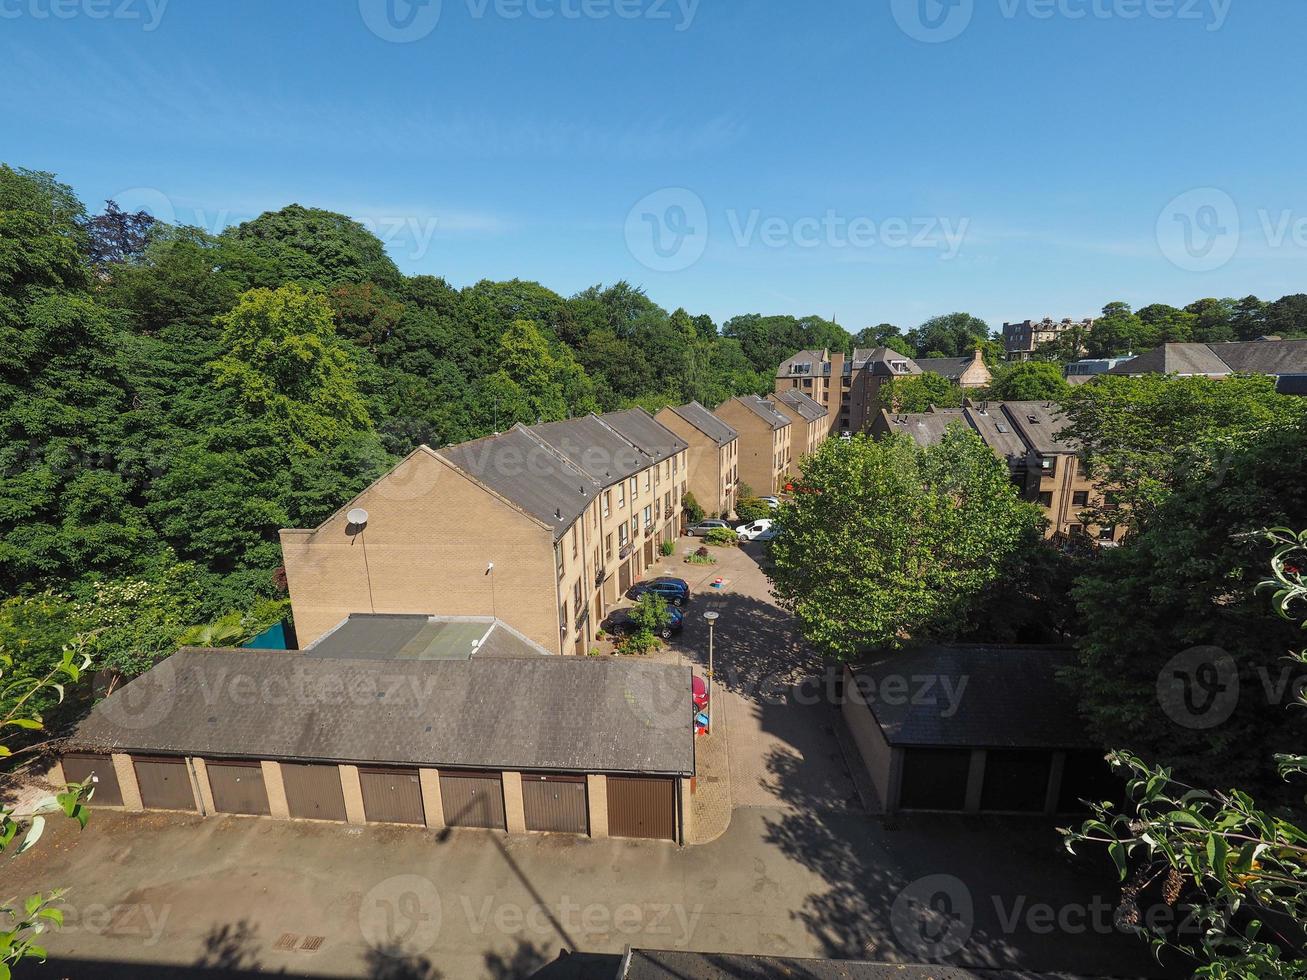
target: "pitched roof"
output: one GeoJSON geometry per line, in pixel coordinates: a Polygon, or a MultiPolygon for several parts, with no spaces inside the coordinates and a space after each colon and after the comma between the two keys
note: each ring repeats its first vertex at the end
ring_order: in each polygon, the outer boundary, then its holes
{"type": "Polygon", "coordinates": [[[105,699],[76,730],[69,744],[81,749],[238,758],[581,772],[693,773],[694,746],[690,720],[690,668],[630,661],[549,656],[460,660],[380,660],[312,656],[304,652],[183,649],[105,699]]]}
{"type": "Polygon", "coordinates": [[[756,395],[736,396],[733,400],[740,403],[766,422],[775,430],[791,425],[791,420],[773,406],[765,399],[756,395]]]}
{"type": "Polygon", "coordinates": [[[1208,348],[1235,372],[1281,376],[1307,372],[1307,339],[1295,340],[1274,340],[1210,344],[1208,348]]]}
{"type": "Polygon", "coordinates": [[[506,432],[442,449],[437,454],[493,491],[553,528],[555,540],[579,517],[602,488],[593,476],[537,438],[525,427],[519,425],[506,432]]]}
{"type": "Polygon", "coordinates": [[[1029,447],[1036,452],[1045,455],[1072,453],[1077,452],[1077,447],[1072,441],[1061,438],[1061,433],[1068,423],[1059,406],[1051,402],[1037,401],[1008,401],[990,404],[1000,407],[1029,447]]]}
{"type": "Polygon", "coordinates": [[[883,424],[887,426],[890,432],[908,435],[921,447],[925,447],[938,444],[942,439],[949,425],[965,421],[961,410],[940,410],[924,413],[891,413],[882,409],[883,424]]]}
{"type": "Polygon", "coordinates": [[[720,447],[738,438],[738,434],[732,427],[712,413],[697,401],[693,401],[684,405],[670,408],[676,415],[711,439],[720,447]]]}
{"type": "Polygon", "coordinates": [[[820,373],[829,374],[831,369],[828,350],[803,350],[782,361],[777,370],[777,377],[787,377],[792,376],[791,366],[797,364],[807,364],[811,366],[810,375],[820,373]]]}
{"type": "Polygon", "coordinates": [[[598,417],[631,443],[660,462],[688,448],[688,444],[669,429],[657,422],[655,418],[642,408],[634,408],[626,410],[611,412],[598,417]]]}
{"type": "Polygon", "coordinates": [[[875,375],[913,375],[923,373],[917,361],[889,347],[883,346],[872,349],[855,349],[852,363],[855,368],[865,367],[875,375]],[[900,371],[894,370],[893,365],[901,362],[906,370],[900,371]]]}
{"type": "Polygon", "coordinates": [[[860,693],[890,745],[901,746],[1024,748],[1073,748],[1093,746],[1079,715],[1075,693],[1057,680],[1058,672],[1074,663],[1074,652],[1063,648],[989,645],[934,645],[890,653],[851,669],[860,687],[846,687],[850,698],[860,693]],[[931,692],[909,691],[913,696],[891,696],[891,684],[900,689],[905,678],[934,677],[931,692]]]}
{"type": "Polygon", "coordinates": [[[1107,373],[1114,375],[1167,374],[1224,376],[1232,372],[1230,367],[1216,355],[1208,345],[1197,343],[1174,343],[1163,345],[1129,360],[1110,369],[1107,373]]]}
{"type": "Polygon", "coordinates": [[[776,400],[784,402],[796,410],[806,421],[814,421],[829,415],[828,410],[814,399],[797,389],[787,389],[774,396],[776,400]]]}
{"type": "Polygon", "coordinates": [[[1011,420],[1002,409],[1002,403],[983,402],[973,407],[969,407],[965,412],[966,419],[971,426],[980,436],[998,455],[1010,461],[1026,456],[1028,447],[1015,428],[1011,420]]]}
{"type": "Polygon", "coordinates": [[[638,447],[614,428],[595,415],[531,426],[528,430],[532,436],[551,447],[587,473],[601,487],[607,487],[652,465],[658,461],[653,455],[638,447]]]}
{"type": "Polygon", "coordinates": [[[974,357],[915,358],[915,362],[923,372],[928,372],[940,375],[951,380],[957,380],[966,369],[974,363],[974,357]]]}

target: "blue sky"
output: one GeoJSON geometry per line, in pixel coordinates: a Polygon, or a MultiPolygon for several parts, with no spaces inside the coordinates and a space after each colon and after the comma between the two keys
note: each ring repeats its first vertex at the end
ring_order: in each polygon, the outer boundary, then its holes
{"type": "Polygon", "coordinates": [[[967,309],[997,326],[1007,319],[1092,315],[1108,300],[1184,303],[1203,296],[1307,292],[1307,190],[1301,49],[1307,6],[1297,0],[834,0],[446,0],[412,8],[403,0],[0,0],[0,161],[57,172],[94,209],[106,198],[214,229],[293,202],[347,212],[377,230],[405,272],[439,274],[460,287],[484,278],[533,278],[562,293],[627,278],[663,305],[722,318],[745,312],[833,315],[850,330],[887,320],[908,328],[936,313],[967,309]]]}

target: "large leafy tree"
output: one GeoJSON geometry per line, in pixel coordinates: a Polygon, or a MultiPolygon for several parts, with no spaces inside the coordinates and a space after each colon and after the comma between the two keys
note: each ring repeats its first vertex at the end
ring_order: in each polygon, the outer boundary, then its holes
{"type": "Polygon", "coordinates": [[[958,312],[934,317],[907,333],[907,340],[915,348],[917,356],[928,357],[933,356],[958,357],[967,356],[990,341],[990,328],[984,321],[968,313],[958,312]]]}
{"type": "Polygon", "coordinates": [[[250,257],[249,270],[255,285],[275,287],[288,281],[327,287],[347,282],[371,282],[386,287],[400,287],[403,278],[379,239],[356,221],[336,213],[292,204],[276,212],[269,212],[224,232],[223,237],[243,243],[250,257]]]}
{"type": "Polygon", "coordinates": [[[999,400],[1045,400],[1061,402],[1068,393],[1070,387],[1063,376],[1061,365],[1047,361],[1029,361],[1015,364],[995,372],[988,393],[989,397],[999,400]]]}
{"type": "Polygon", "coordinates": [[[897,376],[881,384],[877,393],[877,408],[893,412],[919,413],[927,411],[933,406],[939,408],[954,408],[962,405],[966,392],[943,376],[930,372],[914,375],[897,376]]]}
{"type": "Polygon", "coordinates": [[[777,517],[781,532],[771,545],[773,587],[779,600],[796,615],[806,638],[822,651],[847,660],[872,647],[928,636],[952,637],[964,634],[976,620],[993,587],[1028,548],[1040,546],[1041,515],[1036,507],[1019,499],[1004,465],[978,437],[960,425],[951,428],[940,443],[923,449],[907,438],[830,440],[804,460],[793,501],[783,506],[777,517]]]}

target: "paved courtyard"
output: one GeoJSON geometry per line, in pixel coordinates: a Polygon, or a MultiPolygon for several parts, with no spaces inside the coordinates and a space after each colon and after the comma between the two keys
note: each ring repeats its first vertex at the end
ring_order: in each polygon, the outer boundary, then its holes
{"type": "Polygon", "coordinates": [[[248,818],[97,812],[82,834],[66,821],[53,822],[37,850],[0,863],[6,895],[69,884],[68,928],[49,937],[50,964],[24,968],[31,976],[365,976],[379,978],[521,977],[568,949],[617,954],[627,945],[802,956],[860,957],[1128,976],[1158,975],[1145,946],[1111,927],[1116,886],[1101,864],[1077,865],[1063,854],[1053,828],[1039,821],[937,817],[901,821],[891,829],[861,811],[831,728],[834,711],[819,698],[800,704],[791,686],[818,666],[798,642],[789,619],[772,603],[753,548],[723,551],[719,567],[686,576],[697,590],[685,634],[663,657],[706,658],[705,607],[719,609],[715,648],[733,810],[727,829],[713,842],[685,849],[662,843],[371,826],[357,827],[248,818]],[[726,581],[720,593],[704,588],[718,574],[726,581]]]}

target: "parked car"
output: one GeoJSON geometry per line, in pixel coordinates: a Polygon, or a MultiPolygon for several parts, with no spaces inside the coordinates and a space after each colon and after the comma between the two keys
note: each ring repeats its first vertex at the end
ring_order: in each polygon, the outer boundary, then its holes
{"type": "Polygon", "coordinates": [[[773,510],[778,510],[782,504],[777,496],[766,496],[758,498],[758,499],[765,503],[773,510]]]}
{"type": "Polygon", "coordinates": [[[738,528],[736,532],[740,541],[756,541],[765,533],[771,531],[773,523],[771,519],[760,519],[744,525],[738,528]]]}
{"type": "Polygon", "coordinates": [[[626,593],[628,597],[638,601],[644,594],[649,593],[660,595],[668,602],[674,606],[682,606],[688,603],[691,597],[691,591],[687,582],[683,579],[671,577],[661,577],[637,583],[626,593]]]}
{"type": "Polygon", "coordinates": [[[730,525],[725,520],[711,519],[706,519],[690,527],[687,532],[689,535],[702,537],[707,535],[711,530],[720,528],[729,529],[730,525]]]}
{"type": "MultiPolygon", "coordinates": [[[[633,610],[629,608],[615,610],[602,624],[602,628],[611,635],[616,636],[633,634],[639,631],[641,627],[631,616],[633,610]]],[[[668,639],[673,635],[682,631],[684,624],[684,614],[678,609],[670,609],[671,619],[657,634],[664,639],[668,639]]]]}

